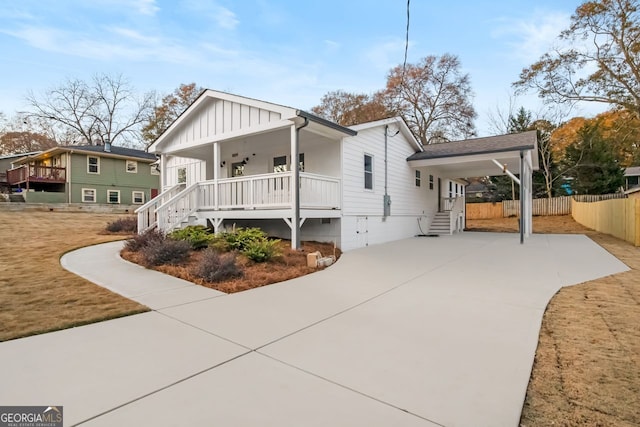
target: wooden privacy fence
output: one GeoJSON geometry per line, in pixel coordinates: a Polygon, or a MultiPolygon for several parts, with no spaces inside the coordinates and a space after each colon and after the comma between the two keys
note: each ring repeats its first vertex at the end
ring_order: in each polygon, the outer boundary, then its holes
{"type": "MultiPolygon", "coordinates": [[[[617,199],[623,199],[627,196],[623,193],[614,193],[616,194],[596,195],[585,195],[565,196],[550,198],[533,199],[532,208],[532,215],[537,216],[567,215],[572,213],[572,199],[582,202],[596,202],[604,200],[617,199]]],[[[466,210],[467,219],[485,219],[518,216],[520,211],[520,200],[506,200],[506,201],[494,203],[466,203],[466,210]]]]}
{"type": "Polygon", "coordinates": [[[619,199],[617,200],[606,200],[592,203],[575,201],[572,202],[572,215],[575,221],[587,227],[603,233],[609,234],[621,239],[628,241],[636,246],[640,246],[640,199],[619,199]]]}

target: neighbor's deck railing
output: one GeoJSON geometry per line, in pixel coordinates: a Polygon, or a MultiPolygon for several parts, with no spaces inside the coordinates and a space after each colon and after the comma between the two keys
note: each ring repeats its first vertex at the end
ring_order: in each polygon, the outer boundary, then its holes
{"type": "MultiPolygon", "coordinates": [[[[151,211],[155,212],[158,228],[166,232],[177,227],[191,215],[199,210],[249,210],[288,209],[292,207],[292,172],[285,172],[204,181],[192,185],[152,208],[150,203],[137,211],[139,216],[139,224],[141,223],[140,214],[144,215],[148,218],[152,217],[151,211]]],[[[300,206],[304,209],[340,209],[340,180],[336,178],[303,172],[300,172],[300,206]]],[[[155,224],[143,219],[143,224],[150,228],[155,224]]]]}
{"type": "Polygon", "coordinates": [[[62,183],[66,182],[66,168],[62,167],[47,166],[41,165],[24,165],[17,168],[7,170],[7,180],[8,184],[13,185],[25,182],[43,182],[62,183]]]}

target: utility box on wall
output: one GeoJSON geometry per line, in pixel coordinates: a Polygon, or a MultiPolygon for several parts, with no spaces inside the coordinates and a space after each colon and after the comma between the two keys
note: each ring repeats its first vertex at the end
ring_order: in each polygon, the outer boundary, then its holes
{"type": "Polygon", "coordinates": [[[384,195],[383,198],[383,216],[390,216],[391,200],[390,195],[384,195]]]}

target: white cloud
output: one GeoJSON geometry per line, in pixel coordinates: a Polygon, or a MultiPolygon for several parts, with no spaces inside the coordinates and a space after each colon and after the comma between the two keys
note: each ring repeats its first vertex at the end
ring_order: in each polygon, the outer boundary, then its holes
{"type": "Polygon", "coordinates": [[[327,39],[323,41],[328,51],[334,51],[338,50],[341,46],[342,45],[338,42],[331,40],[327,39]]]}
{"type": "Polygon", "coordinates": [[[364,58],[374,67],[379,70],[388,71],[392,68],[402,63],[404,58],[405,42],[406,41],[397,39],[383,42],[369,47],[364,54],[364,58]]]}
{"type": "Polygon", "coordinates": [[[200,16],[205,16],[214,21],[217,25],[219,27],[223,29],[231,30],[235,29],[240,22],[234,12],[227,8],[214,3],[215,2],[204,2],[196,0],[185,0],[183,3],[185,8],[186,7],[200,16]]]}
{"type": "Polygon", "coordinates": [[[122,36],[127,40],[107,39],[103,37],[95,38],[88,35],[49,27],[24,26],[17,30],[3,32],[22,40],[31,46],[41,50],[79,57],[106,61],[113,60],[122,60],[137,61],[150,60],[162,62],[192,62],[196,59],[193,54],[181,46],[166,40],[141,35],[133,30],[123,28],[111,29],[112,32],[122,36]]]}
{"type": "Polygon", "coordinates": [[[135,4],[135,8],[137,9],[139,13],[146,15],[154,15],[161,9],[157,5],[155,0],[137,0],[135,4]]]}
{"type": "Polygon", "coordinates": [[[524,19],[502,18],[497,28],[492,32],[492,36],[497,39],[507,39],[506,43],[511,49],[508,55],[521,61],[525,64],[531,63],[539,59],[539,57],[553,48],[561,31],[569,26],[570,18],[570,14],[559,12],[548,12],[536,11],[531,17],[524,19]]]}

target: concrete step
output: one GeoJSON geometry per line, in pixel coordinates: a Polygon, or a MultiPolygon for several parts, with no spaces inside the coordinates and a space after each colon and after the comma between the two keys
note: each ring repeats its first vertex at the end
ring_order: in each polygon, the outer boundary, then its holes
{"type": "Polygon", "coordinates": [[[20,203],[25,203],[25,200],[23,195],[21,194],[9,194],[9,202],[20,203]]]}

